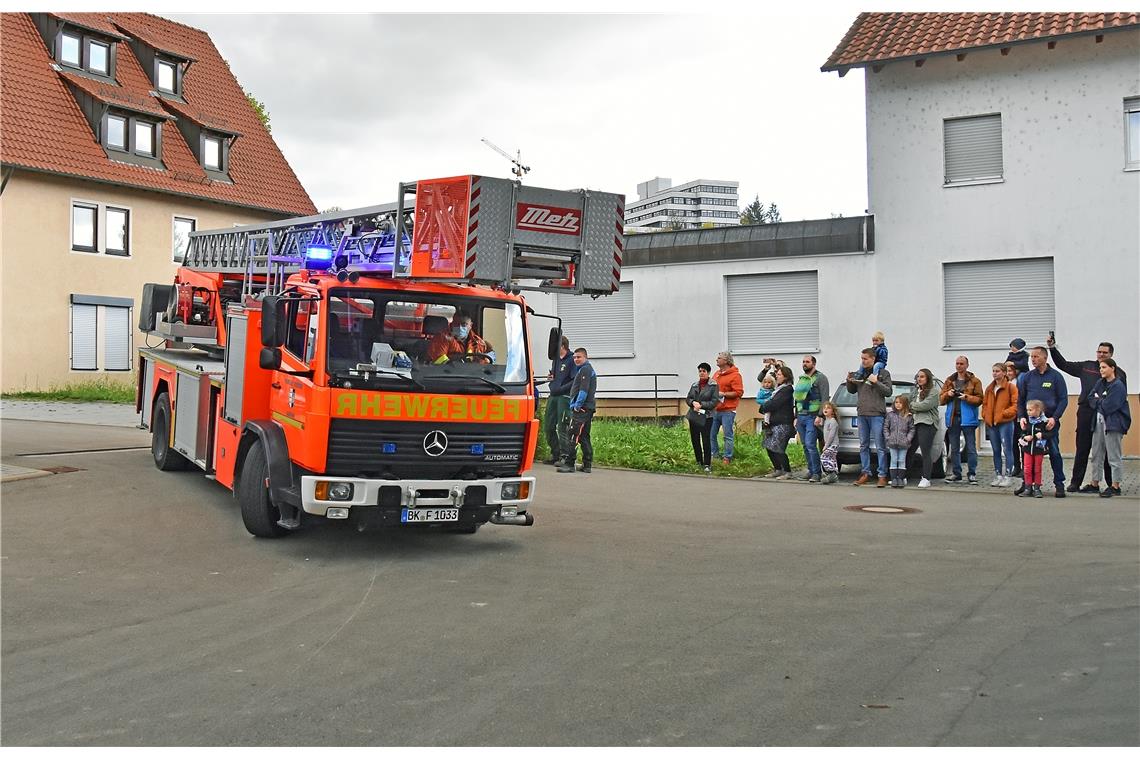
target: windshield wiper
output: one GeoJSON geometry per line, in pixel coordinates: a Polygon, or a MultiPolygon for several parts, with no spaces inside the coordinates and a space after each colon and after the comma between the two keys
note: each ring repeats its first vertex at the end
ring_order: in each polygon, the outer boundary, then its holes
{"type": "Polygon", "coordinates": [[[499,384],[484,377],[475,375],[470,376],[454,375],[439,375],[420,376],[428,381],[442,380],[452,382],[465,383],[473,380],[481,382],[493,388],[496,392],[505,394],[507,390],[504,386],[499,384]]]}

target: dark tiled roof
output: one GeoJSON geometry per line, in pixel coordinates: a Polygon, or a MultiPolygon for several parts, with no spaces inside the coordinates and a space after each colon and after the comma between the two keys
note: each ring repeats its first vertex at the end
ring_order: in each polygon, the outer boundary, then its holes
{"type": "Polygon", "coordinates": [[[194,60],[183,79],[184,104],[157,99],[152,93],[156,90],[128,44],[119,42],[114,85],[57,68],[29,14],[0,13],[0,32],[5,50],[0,60],[0,131],[4,164],[202,198],[223,203],[294,215],[315,214],[316,208],[267,130],[261,123],[230,70],[206,33],[150,14],[86,13],[52,15],[98,32],[121,37],[132,29],[145,44],[194,60]],[[186,118],[231,134],[240,134],[230,152],[230,183],[210,180],[173,123],[162,130],[162,170],[111,161],[100,146],[69,87],[73,86],[103,102],[172,119],[186,118]]]}
{"type": "Polygon", "coordinates": [[[950,53],[1074,35],[1140,27],[1140,13],[864,13],[859,15],[821,70],[845,72],[849,68],[895,60],[950,53]]]}

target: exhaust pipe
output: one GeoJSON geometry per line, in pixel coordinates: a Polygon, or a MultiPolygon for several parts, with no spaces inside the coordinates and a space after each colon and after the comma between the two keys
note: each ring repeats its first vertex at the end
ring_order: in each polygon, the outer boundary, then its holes
{"type": "Polygon", "coordinates": [[[491,516],[489,521],[494,524],[499,525],[508,525],[529,526],[533,525],[534,521],[533,516],[527,513],[506,517],[502,516],[499,512],[495,512],[491,516]]]}

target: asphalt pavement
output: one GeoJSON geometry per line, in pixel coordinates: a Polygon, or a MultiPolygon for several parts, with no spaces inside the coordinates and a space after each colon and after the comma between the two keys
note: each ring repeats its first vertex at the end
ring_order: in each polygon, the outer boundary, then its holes
{"type": "Polygon", "coordinates": [[[1140,502],[1133,498],[1015,499],[985,487],[933,492],[670,476],[597,469],[591,474],[560,474],[540,465],[533,527],[486,526],[474,536],[397,532],[359,533],[340,523],[321,523],[277,541],[249,537],[228,491],[196,472],[161,473],[150,462],[148,433],[126,427],[4,420],[3,463],[59,473],[3,483],[0,730],[6,746],[77,745],[780,745],[813,746],[1136,745],[1140,740],[1140,502]],[[861,504],[891,511],[852,511],[861,504]]]}

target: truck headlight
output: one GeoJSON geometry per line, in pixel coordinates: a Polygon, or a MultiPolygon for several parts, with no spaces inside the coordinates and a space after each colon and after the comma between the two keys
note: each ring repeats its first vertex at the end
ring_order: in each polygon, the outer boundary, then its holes
{"type": "Polygon", "coordinates": [[[517,482],[503,483],[501,491],[501,500],[526,500],[529,496],[530,482],[522,481],[524,482],[517,482]]]}
{"type": "Polygon", "coordinates": [[[314,495],[317,500],[326,501],[351,501],[354,493],[354,487],[352,483],[332,481],[320,481],[316,484],[314,495]]]}

